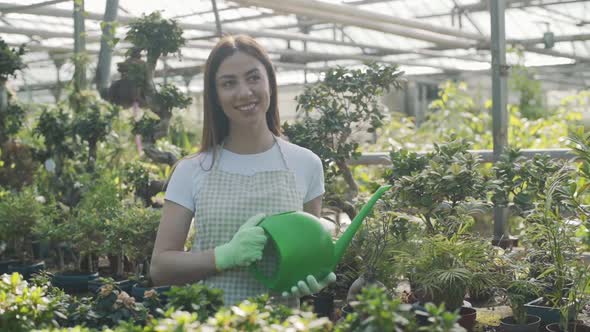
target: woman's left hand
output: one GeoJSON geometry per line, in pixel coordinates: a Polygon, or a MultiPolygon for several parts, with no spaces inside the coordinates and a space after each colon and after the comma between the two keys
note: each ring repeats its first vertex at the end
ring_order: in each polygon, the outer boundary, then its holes
{"type": "Polygon", "coordinates": [[[336,274],[332,272],[321,281],[319,283],[313,275],[308,275],[305,280],[300,280],[296,285],[292,287],[290,292],[283,292],[282,294],[284,297],[293,295],[294,296],[299,297],[313,294],[318,292],[330,284],[336,281],[336,274]]]}

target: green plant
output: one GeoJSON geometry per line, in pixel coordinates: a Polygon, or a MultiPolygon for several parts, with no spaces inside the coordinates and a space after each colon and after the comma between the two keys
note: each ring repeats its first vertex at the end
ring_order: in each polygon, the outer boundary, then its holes
{"type": "Polygon", "coordinates": [[[189,286],[179,287],[173,286],[166,294],[168,301],[165,308],[174,308],[174,310],[181,310],[196,313],[199,320],[203,322],[210,316],[216,313],[223,305],[222,290],[210,288],[202,284],[194,284],[189,286]]]}
{"type": "Polygon", "coordinates": [[[383,288],[375,287],[366,287],[359,296],[357,301],[352,304],[354,312],[350,314],[341,322],[336,325],[334,331],[340,332],[349,331],[404,331],[408,332],[421,331],[454,332],[464,331],[464,329],[457,324],[459,317],[457,313],[450,312],[445,309],[444,305],[436,306],[431,303],[425,304],[426,312],[419,311],[415,312],[411,305],[402,303],[400,299],[393,299],[383,288]],[[423,323],[417,318],[417,314],[421,315],[423,323]]]}
{"type": "Polygon", "coordinates": [[[43,218],[44,212],[44,206],[38,198],[32,187],[28,187],[19,192],[8,196],[0,201],[0,237],[9,243],[13,253],[21,262],[25,262],[33,258],[32,252],[31,233],[36,224],[43,218]]]}
{"type": "Polygon", "coordinates": [[[22,56],[24,55],[24,47],[20,46],[18,49],[10,48],[6,42],[2,39],[0,39],[0,81],[6,81],[11,76],[15,76],[15,72],[24,68],[26,66],[22,60],[22,56]]]}
{"type": "Polygon", "coordinates": [[[138,278],[143,271],[149,271],[149,264],[161,215],[161,211],[153,208],[145,207],[140,204],[134,204],[125,206],[123,210],[113,218],[109,226],[111,229],[109,237],[111,244],[121,249],[125,256],[129,258],[135,266],[135,273],[138,278]]]}
{"type": "Polygon", "coordinates": [[[148,312],[141,303],[136,303],[134,298],[128,295],[126,292],[117,290],[114,285],[114,281],[111,280],[102,286],[93,302],[91,311],[88,316],[89,320],[85,323],[89,326],[98,327],[111,326],[115,326],[121,322],[130,321],[136,324],[145,324],[148,318],[148,312]]]}
{"type": "Polygon", "coordinates": [[[35,328],[40,328],[52,325],[53,313],[53,300],[47,297],[45,287],[32,286],[22,279],[21,275],[16,272],[11,275],[5,274],[0,277],[0,331],[12,332],[29,331],[35,328]]]}
{"type": "Polygon", "coordinates": [[[527,320],[527,315],[524,304],[538,297],[541,291],[539,284],[532,279],[528,280],[512,280],[506,290],[506,292],[514,320],[518,324],[526,324],[527,320]]]}
{"type": "Polygon", "coordinates": [[[297,112],[303,112],[303,117],[300,122],[283,125],[283,130],[292,142],[310,149],[316,153],[322,160],[325,173],[325,179],[328,184],[334,182],[337,176],[342,176],[346,184],[344,200],[349,203],[358,195],[358,187],[346,163],[349,159],[358,157],[359,140],[354,136],[356,131],[372,133],[382,125],[385,114],[378,98],[392,87],[401,88],[401,73],[396,67],[370,64],[364,69],[351,69],[340,67],[330,69],[326,72],[323,80],[313,85],[306,87],[303,93],[297,97],[297,112]]]}
{"type": "Polygon", "coordinates": [[[119,115],[119,108],[101,100],[98,97],[94,92],[88,91],[80,91],[70,94],[69,99],[70,105],[74,112],[74,117],[72,121],[72,134],[78,137],[88,145],[87,156],[87,167],[93,171],[97,156],[98,143],[104,141],[111,130],[113,120],[119,115]]]}
{"type": "Polygon", "coordinates": [[[129,24],[129,30],[124,40],[132,43],[135,50],[145,50],[147,53],[148,64],[155,66],[157,59],[161,56],[165,56],[171,53],[175,53],[180,52],[180,47],[184,45],[185,40],[182,36],[183,31],[174,20],[169,20],[162,18],[161,13],[157,11],[147,15],[143,15],[138,19],[129,24]]]}
{"type": "Polygon", "coordinates": [[[98,173],[98,177],[93,183],[89,183],[87,190],[84,191],[82,199],[66,222],[63,230],[71,235],[69,243],[77,250],[77,269],[80,270],[82,265],[81,258],[85,256],[88,258],[88,270],[93,273],[95,269],[91,256],[105,253],[106,249],[104,245],[106,240],[109,228],[114,226],[122,210],[122,198],[114,179],[108,171],[103,171],[98,173]]]}
{"type": "Polygon", "coordinates": [[[180,91],[177,87],[171,84],[161,84],[159,89],[155,96],[155,100],[163,109],[170,110],[174,108],[185,108],[191,105],[193,99],[180,92],[180,91]]]}
{"type": "Polygon", "coordinates": [[[404,150],[394,151],[390,153],[392,168],[386,172],[385,176],[394,187],[394,194],[393,199],[403,211],[420,216],[430,234],[455,234],[459,228],[469,225],[474,221],[469,216],[472,209],[477,209],[486,204],[485,180],[479,169],[479,158],[468,151],[469,144],[464,140],[451,136],[448,142],[434,145],[434,151],[422,156],[404,150]]]}
{"type": "Polygon", "coordinates": [[[416,250],[408,251],[393,250],[392,254],[396,261],[404,267],[411,284],[412,290],[418,298],[425,302],[444,303],[448,309],[454,310],[462,306],[464,298],[469,288],[483,288],[480,284],[494,286],[493,280],[496,278],[496,274],[488,269],[495,255],[490,244],[479,239],[466,236],[463,230],[449,238],[439,234],[423,239],[416,250]],[[478,278],[474,277],[479,274],[478,278]]]}

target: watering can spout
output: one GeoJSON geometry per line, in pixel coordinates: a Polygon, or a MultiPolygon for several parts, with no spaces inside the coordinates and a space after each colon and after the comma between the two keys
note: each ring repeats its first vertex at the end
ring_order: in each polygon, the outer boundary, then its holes
{"type": "Polygon", "coordinates": [[[351,223],[341,237],[336,241],[334,249],[334,265],[338,264],[352,240],[352,239],[362,224],[362,222],[372,209],[374,205],[377,201],[382,195],[384,193],[392,187],[391,185],[383,185],[377,190],[356,216],[351,222],[351,223]]]}

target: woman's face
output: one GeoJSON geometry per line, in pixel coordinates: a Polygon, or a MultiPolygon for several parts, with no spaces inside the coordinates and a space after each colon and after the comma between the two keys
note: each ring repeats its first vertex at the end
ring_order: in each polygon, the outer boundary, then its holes
{"type": "Polygon", "coordinates": [[[270,103],[270,93],[269,82],[265,67],[258,59],[244,52],[239,51],[227,58],[222,62],[215,76],[215,82],[220,105],[230,122],[230,128],[238,126],[253,127],[262,125],[266,126],[266,112],[268,111],[270,103]]]}

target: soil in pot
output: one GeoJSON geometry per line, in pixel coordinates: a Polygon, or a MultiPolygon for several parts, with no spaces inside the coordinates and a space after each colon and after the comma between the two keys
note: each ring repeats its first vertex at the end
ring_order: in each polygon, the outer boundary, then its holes
{"type": "Polygon", "coordinates": [[[471,308],[463,307],[462,306],[459,312],[459,313],[461,317],[458,321],[458,324],[464,328],[469,332],[473,331],[476,321],[476,317],[477,313],[475,309],[471,308]]]}
{"type": "MultiPolygon", "coordinates": [[[[584,324],[580,322],[571,322],[568,326],[568,331],[570,332],[574,331],[579,332],[590,332],[590,326],[584,324]]],[[[563,330],[559,327],[559,323],[551,323],[546,326],[546,331],[551,332],[563,332],[563,330]]]]}
{"type": "Polygon", "coordinates": [[[515,321],[513,316],[506,317],[501,319],[501,331],[506,332],[537,332],[539,329],[541,321],[540,317],[532,315],[527,315],[527,319],[526,324],[517,324],[515,321]]]}

